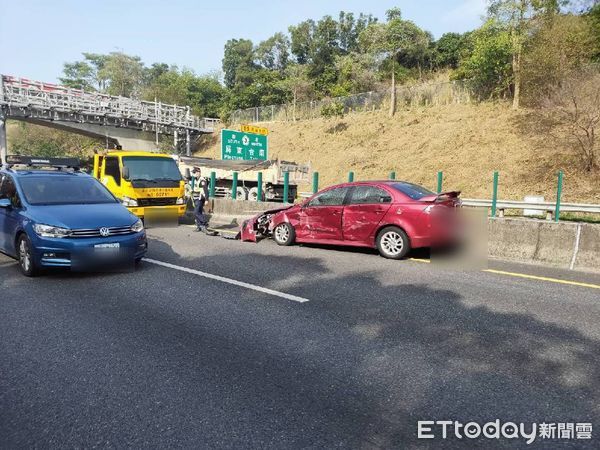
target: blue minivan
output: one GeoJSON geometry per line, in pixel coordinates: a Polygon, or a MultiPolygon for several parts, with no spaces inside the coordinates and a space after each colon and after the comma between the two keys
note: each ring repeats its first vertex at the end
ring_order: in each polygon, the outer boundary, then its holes
{"type": "Polygon", "coordinates": [[[115,267],[116,263],[133,264],[139,262],[147,252],[147,238],[142,221],[128,211],[101,183],[91,176],[78,170],[79,160],[68,158],[52,158],[12,157],[8,164],[0,168],[0,251],[17,259],[22,273],[27,276],[35,276],[42,268],[65,267],[74,269],[93,267],[115,267]]]}

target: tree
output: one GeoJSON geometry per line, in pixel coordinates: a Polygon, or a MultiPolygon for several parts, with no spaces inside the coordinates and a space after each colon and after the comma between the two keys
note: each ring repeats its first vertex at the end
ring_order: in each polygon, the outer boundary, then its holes
{"type": "Polygon", "coordinates": [[[185,68],[180,70],[174,65],[166,71],[161,73],[144,89],[143,98],[152,102],[156,99],[164,103],[173,104],[186,105],[190,106],[193,113],[201,116],[216,117],[219,115],[222,100],[224,96],[224,89],[216,75],[210,75],[198,76],[190,69],[185,68]]]}
{"type": "Polygon", "coordinates": [[[293,64],[287,67],[285,78],[280,82],[284,89],[291,93],[292,101],[292,118],[294,122],[296,119],[296,106],[298,101],[307,100],[313,92],[314,87],[308,75],[308,69],[307,65],[293,64]]]}
{"type": "Polygon", "coordinates": [[[480,97],[488,98],[501,97],[508,93],[512,79],[511,74],[511,64],[512,50],[511,37],[508,31],[493,20],[488,20],[482,27],[471,33],[465,45],[468,50],[459,65],[453,76],[459,79],[466,79],[480,97]]]}
{"type": "Polygon", "coordinates": [[[106,56],[102,68],[98,71],[99,79],[106,80],[106,93],[120,96],[135,97],[140,95],[144,74],[144,66],[140,57],[128,55],[122,52],[112,52],[106,56]]]}
{"type": "Polygon", "coordinates": [[[248,75],[258,68],[254,62],[255,56],[252,41],[245,39],[229,39],[225,45],[222,66],[224,74],[224,82],[227,88],[233,88],[235,84],[241,82],[247,85],[252,82],[252,77],[248,75]]]}
{"type": "Polygon", "coordinates": [[[589,21],[593,34],[594,38],[596,42],[596,53],[593,58],[597,61],[600,61],[600,0],[594,0],[590,6],[587,12],[586,16],[589,21]]]}
{"type": "Polygon", "coordinates": [[[559,84],[573,72],[587,65],[598,51],[598,44],[594,36],[593,25],[587,17],[581,15],[567,14],[561,14],[554,17],[550,20],[538,20],[531,26],[532,32],[523,50],[523,59],[524,65],[522,70],[523,100],[530,104],[538,104],[540,99],[544,98],[553,87],[559,84]]]}
{"type": "Polygon", "coordinates": [[[437,68],[446,68],[457,69],[465,43],[465,38],[462,34],[449,32],[444,34],[436,41],[434,46],[433,63],[437,68]]]}
{"type": "Polygon", "coordinates": [[[144,76],[148,74],[139,56],[131,56],[121,52],[112,52],[108,55],[89,53],[83,53],[84,60],[71,63],[65,63],[63,69],[64,77],[60,78],[61,83],[70,87],[88,90],[95,90],[112,95],[133,96],[139,95],[144,81],[144,76]]]}
{"type": "Polygon", "coordinates": [[[219,80],[218,75],[213,73],[197,77],[196,78],[191,88],[189,97],[192,104],[194,113],[206,117],[219,117],[223,100],[225,97],[225,89],[219,80]]]}
{"type": "Polygon", "coordinates": [[[578,151],[579,156],[585,170],[590,171],[598,167],[597,155],[600,151],[600,143],[597,136],[600,128],[600,72],[597,67],[590,67],[584,70],[579,70],[573,73],[553,89],[545,102],[545,106],[551,118],[556,119],[556,126],[563,126],[567,128],[571,142],[578,151]]]}
{"type": "Polygon", "coordinates": [[[357,19],[352,13],[341,11],[338,18],[338,33],[339,47],[342,53],[343,54],[347,54],[360,52],[359,37],[361,32],[371,24],[377,22],[377,19],[370,14],[366,14],[360,13],[357,19]]]}
{"type": "Polygon", "coordinates": [[[374,23],[369,26],[361,33],[360,38],[362,48],[380,58],[391,60],[391,91],[390,116],[395,115],[396,101],[396,64],[400,58],[419,61],[419,68],[429,44],[430,35],[422,30],[410,21],[402,20],[400,11],[397,7],[386,12],[388,20],[385,24],[379,23],[374,23]]]}
{"type": "Polygon", "coordinates": [[[512,66],[513,88],[513,108],[518,109],[520,101],[521,85],[522,79],[521,75],[523,47],[528,35],[532,18],[539,15],[551,15],[559,10],[560,5],[567,2],[564,0],[489,0],[488,14],[507,29],[510,34],[511,40],[512,66]]]}
{"type": "Polygon", "coordinates": [[[290,41],[288,37],[282,33],[279,32],[259,44],[255,51],[257,63],[264,68],[271,70],[276,70],[283,73],[287,67],[289,59],[290,41]]]}
{"type": "Polygon", "coordinates": [[[64,63],[63,68],[63,72],[64,76],[59,78],[60,82],[64,85],[73,88],[93,91],[97,90],[103,92],[106,87],[106,80],[101,73],[102,69],[106,63],[107,55],[103,55],[91,53],[83,53],[84,59],[81,61],[77,61],[70,63],[64,63]]]}
{"type": "Polygon", "coordinates": [[[166,73],[170,70],[170,66],[165,63],[153,63],[149,68],[144,69],[144,85],[151,85],[158,80],[160,76],[166,73]]]}
{"type": "Polygon", "coordinates": [[[342,96],[369,91],[375,88],[377,81],[377,75],[374,68],[376,66],[373,55],[366,53],[349,53],[351,54],[337,56],[335,64],[338,75],[338,79],[332,96],[342,96]]]}
{"type": "Polygon", "coordinates": [[[82,135],[42,126],[35,125],[23,122],[19,122],[17,126],[12,130],[9,143],[9,150],[11,154],[19,154],[42,157],[60,157],[66,154],[83,159],[88,159],[96,151],[102,150],[106,145],[100,141],[92,139],[82,135]]]}
{"type": "Polygon", "coordinates": [[[313,36],[315,28],[315,22],[312,20],[306,20],[297,25],[288,27],[291,38],[291,51],[296,60],[299,64],[307,64],[312,62],[313,50],[314,46],[313,41],[313,36]]]}

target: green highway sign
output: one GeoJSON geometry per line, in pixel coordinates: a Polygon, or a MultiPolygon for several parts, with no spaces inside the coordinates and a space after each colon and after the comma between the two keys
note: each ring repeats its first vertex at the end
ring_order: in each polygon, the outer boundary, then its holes
{"type": "Polygon", "coordinates": [[[250,133],[233,130],[223,129],[221,132],[221,158],[224,160],[264,160],[268,159],[268,136],[260,134],[250,133]]]}

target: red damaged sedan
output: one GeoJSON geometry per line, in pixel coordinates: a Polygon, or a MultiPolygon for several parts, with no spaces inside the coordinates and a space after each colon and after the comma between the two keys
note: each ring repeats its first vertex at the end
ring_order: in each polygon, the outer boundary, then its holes
{"type": "Polygon", "coordinates": [[[460,192],[448,192],[436,194],[418,185],[401,181],[389,180],[346,183],[326,188],[299,204],[264,212],[242,224],[241,240],[256,242],[258,238],[272,236],[278,245],[291,245],[295,243],[308,243],[376,248],[383,257],[397,259],[404,257],[412,248],[429,247],[451,243],[455,234],[454,212],[461,204],[459,197],[460,192]]]}

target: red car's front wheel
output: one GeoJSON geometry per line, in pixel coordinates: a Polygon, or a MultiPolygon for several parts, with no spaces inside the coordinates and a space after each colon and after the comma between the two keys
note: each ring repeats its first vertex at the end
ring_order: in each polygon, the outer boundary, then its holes
{"type": "Polygon", "coordinates": [[[378,234],[376,240],[377,248],[381,256],[390,259],[402,259],[410,250],[410,244],[407,234],[401,229],[394,226],[389,226],[382,229],[378,234]]]}
{"type": "Polygon", "coordinates": [[[273,238],[278,245],[287,246],[292,245],[295,240],[295,230],[289,223],[285,222],[276,226],[273,231],[273,238]]]}

